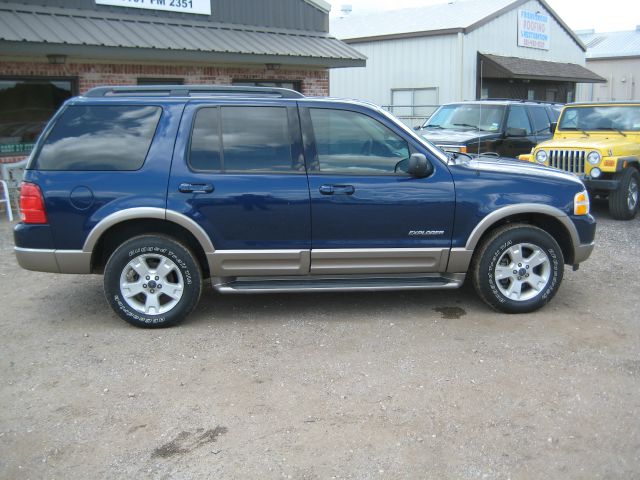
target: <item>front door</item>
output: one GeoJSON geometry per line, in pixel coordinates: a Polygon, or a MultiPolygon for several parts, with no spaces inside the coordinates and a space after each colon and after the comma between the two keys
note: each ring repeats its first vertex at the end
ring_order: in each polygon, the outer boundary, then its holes
{"type": "Polygon", "coordinates": [[[511,105],[507,114],[506,131],[506,135],[498,152],[502,156],[516,158],[519,154],[529,153],[536,144],[536,140],[526,108],[522,105],[511,105]],[[517,135],[510,135],[510,132],[517,132],[517,135]]]}
{"type": "Polygon", "coordinates": [[[323,274],[437,272],[445,271],[451,244],[455,196],[451,174],[445,165],[434,157],[430,158],[436,170],[427,178],[414,178],[406,173],[409,156],[414,152],[432,155],[422,145],[384,116],[373,118],[369,110],[354,106],[349,109],[336,105],[330,108],[311,103],[299,102],[304,135],[311,202],[312,234],[311,274],[323,274]]]}

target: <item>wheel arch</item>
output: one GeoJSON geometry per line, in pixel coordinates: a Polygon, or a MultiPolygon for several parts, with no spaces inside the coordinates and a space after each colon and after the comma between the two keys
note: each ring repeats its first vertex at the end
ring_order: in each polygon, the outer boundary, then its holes
{"type": "Polygon", "coordinates": [[[573,264],[575,256],[575,246],[579,244],[579,236],[576,228],[573,223],[565,213],[553,206],[534,204],[519,204],[504,207],[489,214],[474,228],[467,241],[465,249],[475,252],[481,241],[497,228],[510,223],[524,223],[539,227],[551,235],[558,243],[562,251],[566,264],[573,264]]]}
{"type": "Polygon", "coordinates": [[[139,235],[154,233],[158,233],[170,236],[185,243],[195,254],[205,276],[209,277],[209,267],[207,256],[213,253],[215,249],[210,239],[202,227],[191,219],[180,213],[158,208],[136,208],[117,212],[106,217],[92,229],[83,246],[83,252],[91,253],[91,273],[101,273],[110,255],[122,242],[139,235]]]}

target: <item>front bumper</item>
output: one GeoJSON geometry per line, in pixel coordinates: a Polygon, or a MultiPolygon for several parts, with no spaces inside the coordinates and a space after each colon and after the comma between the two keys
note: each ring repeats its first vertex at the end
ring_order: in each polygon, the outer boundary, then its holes
{"type": "Polygon", "coordinates": [[[573,265],[577,265],[583,262],[589,258],[595,246],[595,242],[592,242],[588,244],[582,244],[574,247],[574,260],[573,265]]]}
{"type": "Polygon", "coordinates": [[[591,191],[614,191],[618,189],[620,185],[620,181],[611,179],[601,179],[581,178],[586,187],[591,191]]]}

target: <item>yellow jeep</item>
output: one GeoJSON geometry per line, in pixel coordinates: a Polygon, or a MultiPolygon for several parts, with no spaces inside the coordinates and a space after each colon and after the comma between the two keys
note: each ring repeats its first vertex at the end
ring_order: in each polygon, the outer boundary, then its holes
{"type": "Polygon", "coordinates": [[[634,218],[638,210],[638,195],[640,179],[640,102],[608,102],[606,103],[587,103],[571,104],[564,107],[558,120],[557,126],[553,124],[551,128],[555,129],[553,138],[537,145],[529,155],[519,155],[520,159],[538,163],[574,173],[581,178],[592,196],[608,197],[610,214],[617,219],[626,220],[634,218]]]}

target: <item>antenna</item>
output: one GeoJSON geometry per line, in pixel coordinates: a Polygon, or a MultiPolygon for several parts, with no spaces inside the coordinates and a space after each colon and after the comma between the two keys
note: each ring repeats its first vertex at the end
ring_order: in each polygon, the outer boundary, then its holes
{"type": "MultiPolygon", "coordinates": [[[[482,118],[482,102],[480,103],[479,114],[478,128],[477,139],[478,144],[477,149],[477,153],[479,157],[480,155],[480,125],[482,118]]],[[[483,61],[484,60],[480,59],[480,96],[482,100],[483,84],[483,61]]]]}

